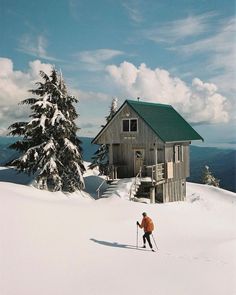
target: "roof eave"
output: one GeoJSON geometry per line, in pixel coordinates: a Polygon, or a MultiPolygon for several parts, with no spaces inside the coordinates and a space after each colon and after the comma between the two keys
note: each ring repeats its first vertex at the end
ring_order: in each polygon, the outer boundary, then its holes
{"type": "Polygon", "coordinates": [[[198,139],[187,139],[181,140],[169,141],[165,141],[165,143],[176,143],[176,142],[180,143],[185,142],[189,142],[193,141],[200,140],[204,142],[204,140],[202,137],[198,139]]]}

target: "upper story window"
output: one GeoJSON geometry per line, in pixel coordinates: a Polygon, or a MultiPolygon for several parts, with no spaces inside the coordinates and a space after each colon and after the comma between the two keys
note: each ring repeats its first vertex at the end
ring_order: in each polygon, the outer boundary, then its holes
{"type": "Polygon", "coordinates": [[[125,132],[137,132],[138,130],[138,123],[137,121],[139,120],[135,119],[123,119],[122,124],[122,131],[125,132]]]}
{"type": "Polygon", "coordinates": [[[182,162],[183,160],[183,146],[181,145],[175,145],[174,148],[174,158],[175,162],[182,162]]]}

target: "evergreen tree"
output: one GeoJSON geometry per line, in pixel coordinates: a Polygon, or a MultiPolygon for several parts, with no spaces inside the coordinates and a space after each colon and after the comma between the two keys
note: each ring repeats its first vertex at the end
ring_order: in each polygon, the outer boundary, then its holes
{"type": "Polygon", "coordinates": [[[213,185],[211,186],[219,187],[219,184],[220,180],[216,179],[213,175],[208,166],[206,165],[204,170],[203,171],[202,180],[204,184],[213,185]]]}
{"type": "MultiPolygon", "coordinates": [[[[104,144],[103,144],[99,146],[98,150],[97,150],[92,158],[92,162],[89,167],[91,169],[98,167],[101,174],[106,175],[110,174],[109,173],[109,150],[108,145],[104,144]]],[[[108,116],[106,118],[106,123],[107,123],[112,119],[116,112],[118,107],[117,100],[118,102],[117,98],[114,98],[112,101],[110,108],[110,112],[108,116]]],[[[100,126],[103,127],[105,126],[100,126]]]]}
{"type": "Polygon", "coordinates": [[[112,101],[110,108],[110,112],[108,116],[106,117],[106,121],[107,123],[112,119],[116,112],[118,108],[118,102],[117,98],[114,98],[112,101]]]}
{"type": "Polygon", "coordinates": [[[102,175],[108,175],[109,173],[109,159],[108,155],[109,151],[108,145],[104,144],[101,144],[98,149],[94,154],[92,157],[92,162],[89,166],[90,169],[92,169],[96,167],[98,167],[99,171],[102,175]]]}
{"type": "Polygon", "coordinates": [[[76,98],[68,94],[66,86],[61,75],[53,68],[50,76],[43,72],[39,72],[44,82],[36,82],[37,88],[29,91],[38,98],[29,98],[22,101],[21,104],[29,104],[32,111],[30,122],[18,122],[11,125],[9,135],[14,135],[23,136],[23,138],[9,147],[20,152],[23,155],[9,164],[16,166],[19,172],[24,172],[35,175],[38,188],[54,191],[63,190],[61,191],[71,192],[84,187],[83,174],[85,170],[81,154],[82,150],[80,146],[81,142],[75,135],[79,128],[75,125],[75,120],[78,116],[73,104],[78,102],[76,98]]]}

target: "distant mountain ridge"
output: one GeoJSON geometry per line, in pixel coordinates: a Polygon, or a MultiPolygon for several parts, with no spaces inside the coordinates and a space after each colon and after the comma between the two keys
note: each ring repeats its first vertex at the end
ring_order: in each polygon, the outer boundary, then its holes
{"type": "MultiPolygon", "coordinates": [[[[216,178],[220,179],[220,187],[227,190],[231,191],[236,192],[236,150],[223,148],[205,147],[200,147],[192,145],[190,147],[190,177],[186,180],[188,181],[197,183],[201,183],[201,179],[202,171],[205,165],[209,165],[210,169],[216,178]]],[[[0,137],[0,166],[4,166],[8,162],[18,155],[14,150],[8,149],[9,145],[17,140],[17,138],[7,137],[0,137]]],[[[83,157],[84,161],[91,162],[91,157],[97,149],[97,146],[92,144],[91,143],[92,138],[86,137],[80,137],[82,143],[83,153],[83,157]]]]}
{"type": "Polygon", "coordinates": [[[202,171],[205,165],[209,166],[211,171],[216,178],[220,179],[220,187],[230,191],[236,192],[236,150],[232,149],[208,147],[199,147],[192,145],[190,147],[190,176],[188,179],[188,181],[199,183],[201,183],[201,179],[202,171]]]}
{"type": "MultiPolygon", "coordinates": [[[[9,149],[9,145],[13,143],[19,139],[18,137],[12,137],[0,136],[0,166],[4,166],[6,163],[15,158],[18,154],[15,150],[13,150],[9,149]]],[[[84,137],[80,137],[81,142],[82,140],[83,157],[84,161],[90,161],[91,159],[91,157],[97,149],[97,146],[91,143],[92,138],[84,137]]]]}

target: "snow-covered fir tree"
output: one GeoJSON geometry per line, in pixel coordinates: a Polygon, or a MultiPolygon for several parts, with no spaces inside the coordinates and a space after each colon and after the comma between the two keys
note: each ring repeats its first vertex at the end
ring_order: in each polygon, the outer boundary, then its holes
{"type": "Polygon", "coordinates": [[[90,165],[89,166],[90,169],[92,169],[96,167],[98,167],[99,171],[102,175],[108,175],[109,173],[109,164],[108,151],[109,153],[108,145],[104,144],[101,144],[98,149],[94,154],[92,157],[92,161],[90,165]]]}
{"type": "MultiPolygon", "coordinates": [[[[108,155],[109,151],[108,145],[104,144],[101,144],[98,149],[94,154],[94,156],[92,156],[92,162],[89,167],[92,169],[96,167],[98,167],[101,174],[106,175],[108,175],[109,171],[109,159],[108,155]]],[[[106,123],[108,123],[113,117],[117,111],[118,107],[118,102],[117,98],[114,98],[112,101],[110,108],[110,112],[108,116],[106,118],[106,123]]],[[[103,127],[105,126],[100,126],[103,127]]]]}
{"type": "Polygon", "coordinates": [[[220,180],[216,179],[213,175],[209,168],[210,167],[206,165],[203,171],[202,180],[204,184],[213,185],[211,186],[219,187],[219,184],[220,180]]]}
{"type": "Polygon", "coordinates": [[[113,117],[117,111],[118,107],[118,99],[116,98],[115,97],[112,101],[110,108],[110,112],[108,116],[107,115],[106,119],[107,124],[113,117]]]}
{"type": "Polygon", "coordinates": [[[54,68],[49,76],[42,71],[40,72],[43,82],[36,82],[37,88],[29,91],[36,97],[23,100],[20,104],[29,104],[32,112],[30,122],[18,122],[11,125],[9,135],[24,137],[9,147],[20,152],[21,156],[17,159],[11,162],[20,172],[24,172],[35,175],[36,181],[38,188],[46,190],[72,192],[84,188],[83,173],[85,170],[81,154],[81,142],[75,133],[80,129],[76,126],[75,121],[78,115],[73,104],[78,102],[74,96],[69,95],[61,73],[59,74],[54,68]]]}

